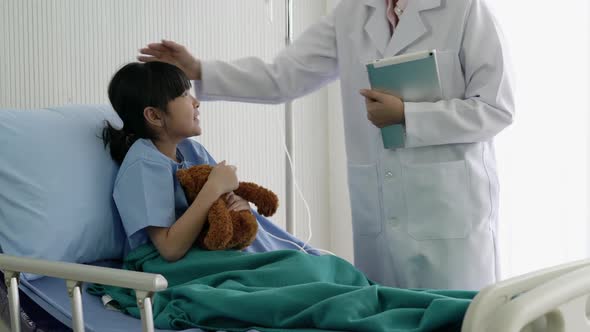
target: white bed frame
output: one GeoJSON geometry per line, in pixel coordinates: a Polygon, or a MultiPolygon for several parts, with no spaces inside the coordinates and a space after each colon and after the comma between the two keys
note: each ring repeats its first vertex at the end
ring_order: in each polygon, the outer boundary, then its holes
{"type": "Polygon", "coordinates": [[[467,310],[461,332],[590,332],[590,260],[581,260],[576,262],[568,263],[515,277],[490,286],[479,292],[467,310]]]}
{"type": "MultiPolygon", "coordinates": [[[[483,289],[474,299],[467,311],[461,332],[590,332],[590,300],[590,260],[583,260],[534,272],[503,281],[483,289]]],[[[160,275],[78,264],[48,261],[0,254],[0,270],[4,271],[5,281],[8,289],[11,323],[11,331],[20,332],[18,281],[20,273],[31,273],[65,279],[67,291],[72,303],[72,324],[74,332],[85,331],[82,314],[81,284],[85,282],[116,286],[135,290],[140,311],[143,331],[150,332],[154,331],[151,299],[154,293],[167,288],[167,280],[160,275]]]]}
{"type": "Polygon", "coordinates": [[[81,284],[85,282],[135,289],[138,306],[140,310],[143,331],[148,332],[154,331],[151,299],[154,293],[167,288],[167,281],[162,275],[78,264],[41,260],[0,254],[0,270],[3,271],[8,292],[12,332],[20,332],[20,308],[18,288],[19,273],[30,273],[58,278],[66,280],[66,288],[72,303],[72,327],[75,332],[84,331],[84,326],[81,296],[81,284]]]}

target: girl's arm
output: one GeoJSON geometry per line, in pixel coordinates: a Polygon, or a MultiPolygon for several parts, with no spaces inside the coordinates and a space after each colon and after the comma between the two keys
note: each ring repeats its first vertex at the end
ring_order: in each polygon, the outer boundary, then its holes
{"type": "Polygon", "coordinates": [[[238,182],[236,174],[236,168],[223,162],[214,167],[210,174],[208,180],[193,202],[181,217],[171,227],[159,227],[151,226],[146,228],[151,240],[154,244],[163,258],[172,262],[182,258],[186,253],[190,249],[200,233],[206,220],[208,212],[213,203],[223,194],[230,192],[238,187],[238,182]]]}

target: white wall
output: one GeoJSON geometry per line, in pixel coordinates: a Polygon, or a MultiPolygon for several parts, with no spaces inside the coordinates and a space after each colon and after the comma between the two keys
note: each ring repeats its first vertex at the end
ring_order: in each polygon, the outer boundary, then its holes
{"type": "MultiPolygon", "coordinates": [[[[270,61],[285,45],[285,1],[273,0],[272,22],[268,13],[268,0],[124,0],[57,0],[47,1],[25,0],[0,0],[0,108],[33,108],[75,103],[108,103],[106,91],[110,78],[121,65],[134,60],[138,49],[147,43],[165,38],[183,43],[200,58],[230,60],[244,56],[258,56],[270,61]]],[[[283,105],[271,106],[221,102],[207,102],[201,106],[203,134],[199,139],[219,161],[224,159],[238,166],[238,173],[242,180],[254,181],[276,192],[283,202],[285,197],[285,162],[281,127],[284,122],[283,105]]],[[[313,224],[313,245],[330,249],[329,222],[327,135],[327,89],[295,102],[295,158],[296,176],[310,205],[313,224]]],[[[325,2],[316,0],[296,0],[295,5],[295,34],[300,32],[325,12],[325,2]]],[[[300,201],[296,200],[296,215],[300,237],[306,237],[306,214],[300,201]]],[[[285,211],[283,204],[272,220],[285,227],[285,211]]]]}
{"type": "Polygon", "coordinates": [[[502,25],[513,56],[514,70],[516,77],[516,94],[517,110],[515,123],[497,138],[497,154],[501,185],[500,218],[500,247],[503,254],[501,259],[504,278],[544,267],[588,257],[589,224],[588,203],[588,181],[590,145],[588,139],[590,105],[589,101],[590,29],[588,25],[590,14],[588,0],[565,0],[558,2],[531,0],[512,1],[508,0],[489,0],[497,12],[498,20],[502,25]]]}
{"type": "MultiPolygon", "coordinates": [[[[330,150],[328,138],[329,134],[328,93],[327,89],[322,89],[314,93],[293,102],[294,131],[293,154],[295,170],[295,178],[309,207],[311,214],[311,220],[312,244],[330,251],[332,246],[330,233],[331,221],[329,182],[330,167],[328,154],[330,150]]],[[[293,2],[294,8],[293,18],[294,22],[294,35],[295,39],[308,27],[318,21],[321,16],[325,15],[326,5],[325,1],[311,0],[297,0],[293,2]]],[[[309,221],[305,205],[300,195],[295,192],[295,235],[305,241],[310,235],[308,227],[309,221]]]]}
{"type": "MultiPolygon", "coordinates": [[[[354,260],[354,255],[352,243],[352,221],[349,197],[346,154],[344,140],[344,129],[341,100],[340,85],[338,81],[328,86],[329,100],[328,127],[329,133],[329,155],[330,173],[329,177],[331,222],[331,230],[330,228],[332,251],[351,262],[354,260]]],[[[328,0],[326,5],[328,14],[339,2],[339,0],[328,0]]]]}
{"type": "Polygon", "coordinates": [[[350,205],[346,164],[347,166],[344,138],[344,128],[342,111],[340,87],[339,82],[337,82],[328,87],[330,100],[329,115],[329,143],[330,149],[329,153],[330,161],[330,199],[331,225],[332,251],[341,257],[353,263],[354,257],[352,227],[352,218],[350,209],[350,205]]]}

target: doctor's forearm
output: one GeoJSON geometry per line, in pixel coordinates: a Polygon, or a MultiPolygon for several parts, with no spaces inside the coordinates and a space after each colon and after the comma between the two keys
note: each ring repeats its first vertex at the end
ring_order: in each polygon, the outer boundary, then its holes
{"type": "Polygon", "coordinates": [[[323,18],[303,32],[293,43],[278,54],[270,64],[256,57],[247,57],[230,62],[214,61],[201,61],[201,68],[202,80],[195,84],[196,95],[203,100],[225,100],[258,103],[275,104],[298,98],[316,90],[339,77],[336,38],[331,15],[323,18]]]}
{"type": "Polygon", "coordinates": [[[312,92],[336,78],[337,74],[326,75],[316,72],[307,72],[308,68],[287,58],[279,58],[273,63],[266,63],[257,58],[245,58],[229,63],[214,61],[207,61],[202,63],[202,81],[195,81],[195,91],[198,98],[203,101],[212,100],[221,100],[268,104],[280,104],[300,97],[312,92]]]}
{"type": "Polygon", "coordinates": [[[410,148],[435,145],[482,142],[490,140],[513,122],[514,110],[510,107],[502,108],[494,107],[480,101],[454,99],[456,100],[442,101],[435,103],[405,103],[406,147],[410,148]]]}
{"type": "Polygon", "coordinates": [[[269,104],[282,102],[283,98],[281,97],[276,85],[268,73],[267,64],[256,58],[252,58],[251,61],[240,60],[230,63],[219,61],[203,61],[201,67],[201,81],[195,81],[195,91],[197,98],[203,101],[214,100],[220,100],[262,103],[269,104]]]}

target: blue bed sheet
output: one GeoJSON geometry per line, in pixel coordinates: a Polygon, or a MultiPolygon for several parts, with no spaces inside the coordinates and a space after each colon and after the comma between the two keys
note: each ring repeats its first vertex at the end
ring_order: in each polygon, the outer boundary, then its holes
{"type": "MultiPolygon", "coordinates": [[[[44,277],[33,281],[22,280],[20,287],[23,292],[51,315],[64,324],[71,327],[71,303],[67,294],[65,281],[60,279],[44,277]]],[[[87,285],[84,285],[84,291],[82,295],[83,307],[83,313],[86,331],[92,332],[111,331],[116,332],[141,331],[141,322],[137,319],[116,311],[105,309],[100,299],[85,292],[87,285]]],[[[261,252],[285,249],[298,249],[294,245],[281,241],[270,236],[266,232],[280,238],[295,242],[300,246],[304,246],[302,242],[275,225],[267,219],[254,212],[259,222],[259,229],[257,237],[253,244],[244,251],[251,252],[261,252]]],[[[117,261],[104,261],[95,263],[94,265],[119,268],[122,262],[117,261]]],[[[310,254],[319,255],[317,251],[310,247],[305,248],[310,254]]],[[[183,332],[204,332],[200,329],[188,329],[183,332]]],[[[155,330],[163,332],[170,330],[155,330]]]]}

